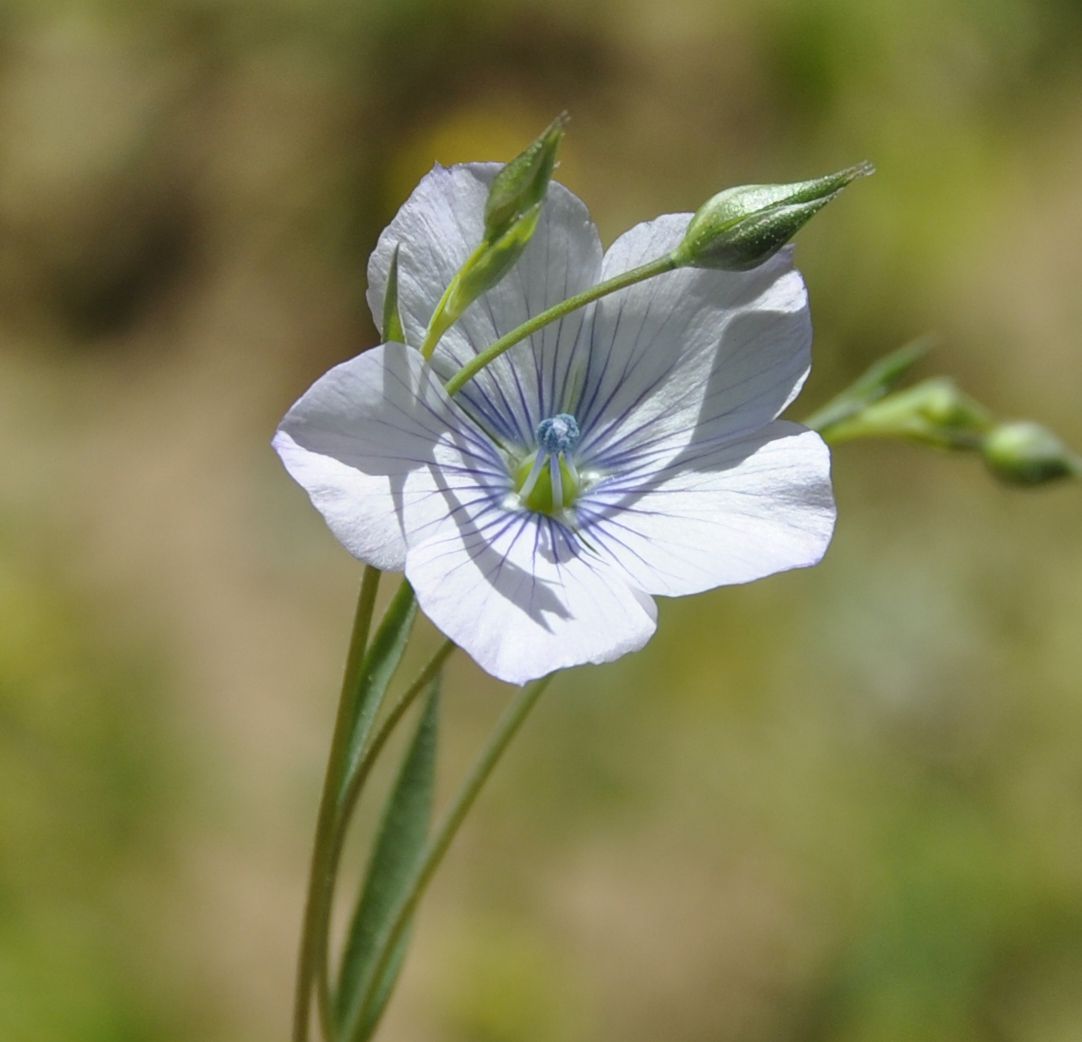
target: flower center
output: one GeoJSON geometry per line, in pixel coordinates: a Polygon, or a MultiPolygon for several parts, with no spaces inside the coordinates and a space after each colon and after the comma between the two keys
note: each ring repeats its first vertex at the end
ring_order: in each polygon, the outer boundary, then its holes
{"type": "Polygon", "coordinates": [[[561,413],[541,421],[536,430],[538,449],[520,462],[515,469],[513,477],[516,492],[520,503],[531,511],[557,516],[572,506],[579,495],[582,485],[578,471],[568,455],[577,444],[581,435],[577,422],[571,414],[561,413]]]}

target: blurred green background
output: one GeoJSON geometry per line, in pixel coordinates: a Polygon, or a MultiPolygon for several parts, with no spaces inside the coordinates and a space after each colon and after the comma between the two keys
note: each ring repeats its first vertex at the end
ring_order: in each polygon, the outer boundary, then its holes
{"type": "MultiPolygon", "coordinates": [[[[379,231],[433,160],[507,159],[563,107],[574,116],[558,176],[590,204],[606,240],[659,212],[691,209],[723,185],[807,177],[868,157],[880,168],[801,235],[797,255],[812,290],[817,369],[794,415],[818,405],[876,356],[929,329],[942,345],[922,373],[949,372],[1000,415],[1036,417],[1082,445],[1082,205],[1082,9],[1072,0],[809,1],[578,0],[157,0],[7,1],[0,12],[0,950],[0,1038],[5,1042],[256,1042],[285,1037],[306,860],[359,567],[338,547],[268,448],[278,417],[317,374],[375,340],[363,299],[365,262],[379,231]]],[[[1082,537],[1077,486],[1026,494],[994,485],[976,461],[897,445],[856,444],[835,453],[839,532],[822,567],[662,606],[659,635],[642,655],[559,679],[481,801],[425,906],[385,1037],[443,1042],[1075,1042],[1082,1037],[1082,537]]],[[[449,669],[439,791],[449,793],[508,694],[466,661],[449,669]]],[[[418,655],[437,640],[424,623],[418,655]]]]}

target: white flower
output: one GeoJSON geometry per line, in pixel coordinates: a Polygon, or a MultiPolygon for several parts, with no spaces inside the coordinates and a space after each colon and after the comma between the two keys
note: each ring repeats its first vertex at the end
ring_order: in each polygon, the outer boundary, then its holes
{"type": "MultiPolygon", "coordinates": [[[[483,370],[452,399],[442,381],[490,343],[555,302],[674,249],[691,215],[667,215],[633,228],[604,253],[583,203],[554,182],[534,237],[513,272],[471,306],[440,343],[430,369],[414,347],[387,343],[336,367],[319,379],[286,415],[273,442],[286,467],[351,554],[381,569],[404,570],[427,616],[491,674],[518,684],[567,666],[609,661],[643,646],[656,628],[655,596],[685,595],[819,562],[835,522],[826,446],[815,433],[775,418],[794,398],[808,373],[811,332],[804,284],[785,251],[750,273],[678,270],[613,294],[538,331],[483,370]]],[[[378,322],[393,249],[399,247],[399,303],[406,339],[416,346],[446,285],[481,238],[487,186],[498,167],[486,164],[436,169],[426,176],[380,239],[369,265],[369,304],[378,322]]]]}

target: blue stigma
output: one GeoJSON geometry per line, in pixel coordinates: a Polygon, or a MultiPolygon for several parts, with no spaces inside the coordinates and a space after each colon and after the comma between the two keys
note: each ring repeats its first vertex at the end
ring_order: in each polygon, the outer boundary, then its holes
{"type": "Polygon", "coordinates": [[[541,451],[550,455],[564,454],[572,450],[577,444],[580,438],[580,429],[574,416],[566,413],[562,413],[542,420],[537,427],[536,434],[538,445],[541,451]]]}

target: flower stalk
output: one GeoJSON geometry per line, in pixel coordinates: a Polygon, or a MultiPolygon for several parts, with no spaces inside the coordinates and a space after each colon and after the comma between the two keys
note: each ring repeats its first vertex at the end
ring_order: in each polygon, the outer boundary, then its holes
{"type": "MultiPolygon", "coordinates": [[[[367,565],[362,578],[327,767],[323,783],[312,855],[299,954],[294,1009],[293,1042],[306,1042],[309,1030],[312,989],[322,941],[319,932],[327,890],[329,857],[337,809],[340,780],[348,755],[351,730],[363,688],[360,682],[380,576],[379,570],[367,565]]],[[[328,1025],[327,1010],[320,1010],[325,1032],[328,1025]]]]}

